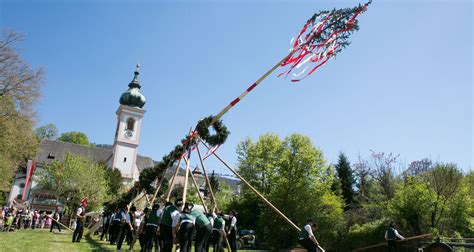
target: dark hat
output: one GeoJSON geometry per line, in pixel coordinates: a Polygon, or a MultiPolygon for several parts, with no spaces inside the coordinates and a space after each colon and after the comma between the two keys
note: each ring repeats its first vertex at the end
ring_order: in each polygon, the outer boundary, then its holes
{"type": "Polygon", "coordinates": [[[193,203],[186,202],[184,206],[183,212],[190,212],[193,208],[194,207],[193,203]]]}
{"type": "Polygon", "coordinates": [[[159,208],[159,204],[154,204],[152,208],[154,210],[160,209],[159,208]]]}
{"type": "Polygon", "coordinates": [[[308,218],[306,222],[309,223],[313,223],[313,220],[310,218],[308,218]]]}
{"type": "Polygon", "coordinates": [[[176,198],[175,205],[175,206],[180,207],[183,203],[183,199],[182,198],[178,198],[177,200],[176,198]]]}

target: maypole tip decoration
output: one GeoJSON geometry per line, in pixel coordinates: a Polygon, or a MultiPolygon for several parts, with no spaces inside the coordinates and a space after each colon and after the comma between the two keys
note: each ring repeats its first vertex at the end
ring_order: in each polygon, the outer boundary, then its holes
{"type": "Polygon", "coordinates": [[[287,70],[279,74],[278,77],[283,76],[287,77],[291,72],[291,82],[297,82],[309,76],[344,48],[350,44],[349,37],[353,32],[359,30],[357,16],[366,10],[371,1],[362,5],[360,4],[353,8],[349,8],[327,11],[321,11],[313,15],[307,22],[295,38],[295,36],[290,42],[292,45],[290,52],[286,59],[281,65],[283,67],[288,66],[287,70]]]}

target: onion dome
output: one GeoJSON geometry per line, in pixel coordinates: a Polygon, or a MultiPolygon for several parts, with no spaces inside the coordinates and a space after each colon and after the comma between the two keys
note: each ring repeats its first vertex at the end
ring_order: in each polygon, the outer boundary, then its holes
{"type": "Polygon", "coordinates": [[[139,65],[136,65],[136,69],[134,73],[134,77],[133,79],[128,86],[128,90],[124,92],[121,96],[119,100],[120,104],[129,106],[142,108],[144,105],[146,101],[144,96],[140,93],[140,89],[141,87],[138,80],[139,70],[139,65]]]}

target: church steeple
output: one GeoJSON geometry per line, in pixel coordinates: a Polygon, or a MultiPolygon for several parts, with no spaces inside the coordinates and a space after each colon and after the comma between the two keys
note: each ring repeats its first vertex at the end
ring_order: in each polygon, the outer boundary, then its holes
{"type": "Polygon", "coordinates": [[[141,86],[140,86],[138,78],[139,72],[139,66],[137,63],[136,68],[133,80],[129,83],[128,87],[129,87],[127,91],[126,91],[121,95],[120,100],[119,99],[120,104],[129,106],[142,108],[146,102],[145,97],[141,94],[140,90],[141,86]]]}
{"type": "Polygon", "coordinates": [[[117,125],[113,150],[113,155],[108,164],[108,166],[120,170],[123,180],[133,185],[133,182],[138,180],[139,176],[139,172],[137,164],[137,150],[139,143],[143,116],[146,111],[142,108],[145,103],[145,97],[140,92],[141,87],[138,80],[139,70],[138,64],[133,79],[130,83],[128,90],[123,93],[120,98],[120,105],[116,112],[117,116],[117,125]]]}

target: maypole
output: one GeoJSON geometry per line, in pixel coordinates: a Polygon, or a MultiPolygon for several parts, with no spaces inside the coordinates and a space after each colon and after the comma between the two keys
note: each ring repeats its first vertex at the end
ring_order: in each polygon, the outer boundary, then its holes
{"type": "MultiPolygon", "coordinates": [[[[215,152],[216,148],[225,142],[229,133],[220,120],[226,113],[259,85],[280,66],[288,68],[277,76],[290,77],[292,82],[299,82],[313,73],[350,44],[349,37],[354,31],[358,30],[358,22],[357,17],[366,10],[370,2],[350,8],[319,12],[314,14],[292,40],[290,52],[252,84],[242,93],[228,104],[215,116],[209,116],[199,121],[195,128],[169,154],[164,156],[162,161],[151,170],[140,173],[140,183],[146,191],[152,191],[151,183],[178,160],[181,163],[181,159],[188,155],[185,173],[187,174],[189,169],[189,157],[191,152],[201,141],[209,150],[216,157],[248,186],[272,209],[297,230],[301,230],[280,211],[267,200],[241,176],[221,159],[215,152]],[[216,133],[211,136],[208,128],[212,126],[216,133]]],[[[187,179],[186,175],[184,194],[184,201],[186,197],[187,179]]],[[[198,149],[198,154],[204,171],[204,166],[198,149]]],[[[170,186],[172,186],[178,171],[176,171],[170,186]]],[[[169,201],[170,189],[165,200],[169,201]]],[[[214,196],[212,192],[213,203],[216,204],[214,196]]]]}

